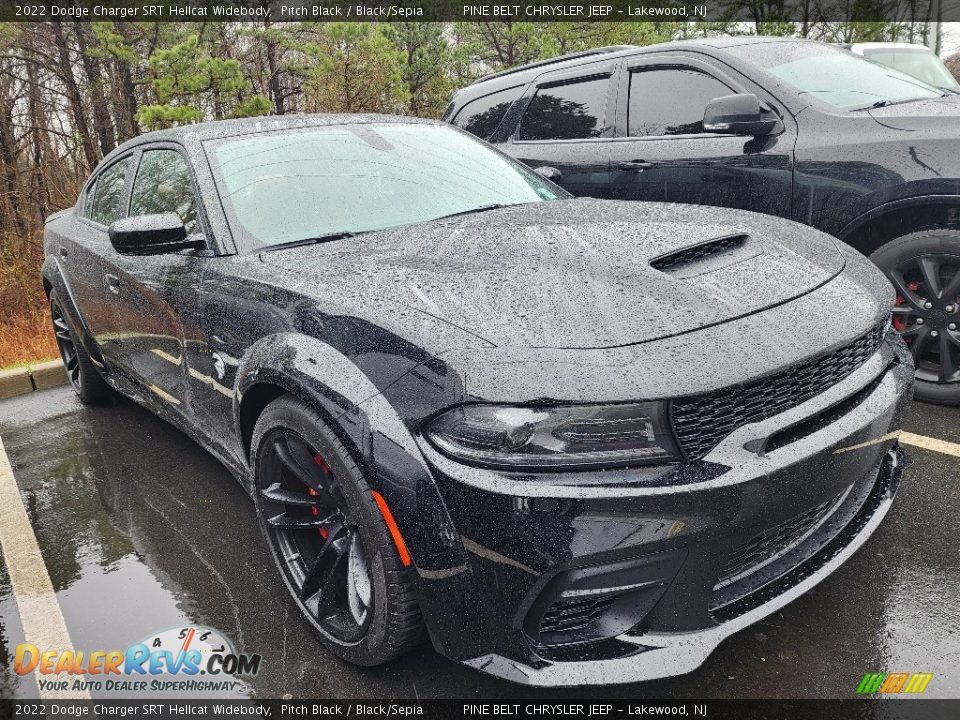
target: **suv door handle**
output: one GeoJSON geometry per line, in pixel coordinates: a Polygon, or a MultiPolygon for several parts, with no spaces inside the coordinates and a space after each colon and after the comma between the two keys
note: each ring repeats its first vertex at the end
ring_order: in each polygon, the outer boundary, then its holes
{"type": "Polygon", "coordinates": [[[110,274],[106,274],[105,277],[107,285],[110,290],[113,294],[120,294],[120,284],[119,279],[116,275],[110,274]]]}
{"type": "Polygon", "coordinates": [[[654,163],[642,160],[635,160],[631,161],[626,161],[618,164],[618,168],[622,170],[633,171],[640,171],[654,167],[654,163]]]}

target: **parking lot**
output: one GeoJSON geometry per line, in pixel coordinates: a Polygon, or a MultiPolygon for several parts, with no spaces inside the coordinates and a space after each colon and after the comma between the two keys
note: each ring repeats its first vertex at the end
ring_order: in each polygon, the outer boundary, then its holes
{"type": "MultiPolygon", "coordinates": [[[[358,669],[332,657],[312,635],[285,595],[257,527],[250,500],[229,473],[184,435],[131,402],[117,398],[107,407],[81,407],[67,386],[0,402],[0,436],[16,487],[30,524],[0,523],[4,547],[32,547],[31,529],[41,556],[19,561],[42,563],[52,583],[53,596],[16,597],[5,563],[0,562],[0,697],[37,698],[35,674],[17,676],[12,670],[14,647],[24,641],[22,610],[46,601],[41,632],[65,632],[75,649],[121,649],[167,628],[196,624],[220,629],[242,652],[262,654],[261,672],[224,693],[232,696],[362,698],[629,696],[672,698],[851,697],[866,672],[933,672],[925,697],[960,697],[960,551],[960,410],[915,404],[904,438],[914,462],[902,482],[896,504],[877,533],[849,563],[810,593],[760,623],[727,640],[700,669],[684,677],[629,686],[542,693],[487,677],[436,656],[428,647],[379,669],[358,669]]],[[[95,693],[96,697],[127,697],[130,693],[95,693]]],[[[6,463],[0,454],[0,482],[6,463]]],[[[12,518],[10,506],[0,511],[12,518]]]]}

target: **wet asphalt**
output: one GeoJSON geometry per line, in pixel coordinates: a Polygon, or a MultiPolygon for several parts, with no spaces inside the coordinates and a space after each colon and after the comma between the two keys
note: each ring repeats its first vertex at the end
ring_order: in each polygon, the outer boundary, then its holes
{"type": "MultiPolygon", "coordinates": [[[[117,398],[110,407],[81,407],[67,387],[0,402],[0,432],[75,649],[122,649],[156,631],[196,623],[222,630],[241,651],[263,655],[260,673],[235,689],[234,695],[262,698],[503,698],[512,697],[789,698],[852,697],[865,672],[932,672],[925,696],[960,698],[960,458],[915,447],[907,448],[915,461],[903,479],[896,504],[876,534],[843,568],[798,601],[725,641],[700,669],[681,677],[626,686],[539,691],[487,677],[442,658],[427,647],[378,669],[358,669],[329,655],[286,599],[257,527],[250,499],[227,471],[187,437],[133,403],[117,398]]],[[[12,652],[24,636],[5,565],[0,559],[0,697],[37,698],[35,676],[12,673],[12,652]]],[[[915,404],[907,431],[960,444],[960,410],[915,404]]],[[[93,693],[100,697],[124,697],[128,694],[93,693]]]]}

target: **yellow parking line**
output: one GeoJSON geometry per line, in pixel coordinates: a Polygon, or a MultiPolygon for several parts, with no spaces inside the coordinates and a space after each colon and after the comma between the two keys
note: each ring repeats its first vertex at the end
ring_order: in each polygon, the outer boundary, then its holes
{"type": "Polygon", "coordinates": [[[873,439],[835,450],[833,454],[840,454],[865,448],[878,444],[884,443],[897,438],[901,435],[901,431],[898,430],[873,439]]]}
{"type": "Polygon", "coordinates": [[[175,357],[168,353],[158,348],[154,348],[150,350],[152,353],[170,363],[178,366],[182,364],[182,357],[175,357]]]}
{"type": "Polygon", "coordinates": [[[213,377],[203,374],[190,367],[189,372],[190,376],[201,382],[211,386],[211,387],[225,396],[232,399],[234,395],[233,390],[217,382],[213,377]]]}
{"type": "Polygon", "coordinates": [[[900,433],[900,441],[905,444],[958,457],[960,457],[960,444],[948,442],[938,439],[906,432],[900,433]]]}
{"type": "MultiPolygon", "coordinates": [[[[14,598],[18,608],[26,641],[35,645],[42,651],[48,649],[73,652],[73,646],[45,564],[28,516],[22,501],[13,472],[0,437],[0,549],[9,575],[14,598]]],[[[40,689],[40,699],[90,699],[88,691],[40,689]]]]}
{"type": "Polygon", "coordinates": [[[148,388],[159,397],[170,404],[177,405],[181,404],[180,400],[152,383],[148,388]]]}

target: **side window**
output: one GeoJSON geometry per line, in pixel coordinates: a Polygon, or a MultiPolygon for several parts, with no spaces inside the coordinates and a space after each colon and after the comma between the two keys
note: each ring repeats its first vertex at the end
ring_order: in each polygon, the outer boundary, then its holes
{"type": "Polygon", "coordinates": [[[690,69],[676,68],[633,71],[630,77],[628,115],[628,135],[635,137],[697,134],[703,132],[702,119],[707,105],[713,98],[734,94],[733,90],[714,78],[701,72],[690,69]]]}
{"type": "Polygon", "coordinates": [[[183,222],[188,234],[195,232],[197,211],[192,182],[186,160],[179,152],[169,149],[146,150],[142,156],[131,193],[129,216],[134,216],[172,212],[177,214],[183,222]]]}
{"type": "Polygon", "coordinates": [[[539,88],[527,107],[520,125],[519,140],[579,139],[599,137],[604,129],[604,115],[610,80],[609,76],[569,82],[539,88]]]}
{"type": "Polygon", "coordinates": [[[93,206],[93,200],[96,189],[97,179],[94,179],[89,185],[83,198],[82,211],[82,216],[86,218],[91,218],[91,214],[93,206]]]}
{"type": "Polygon", "coordinates": [[[490,137],[496,129],[513,102],[522,95],[525,86],[520,86],[502,90],[474,100],[464,105],[453,121],[454,125],[483,139],[490,137]]]}
{"type": "Polygon", "coordinates": [[[131,159],[127,157],[110,166],[100,174],[85,204],[84,213],[86,217],[95,222],[108,226],[120,217],[121,201],[125,184],[126,173],[131,159]]]}

